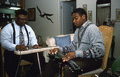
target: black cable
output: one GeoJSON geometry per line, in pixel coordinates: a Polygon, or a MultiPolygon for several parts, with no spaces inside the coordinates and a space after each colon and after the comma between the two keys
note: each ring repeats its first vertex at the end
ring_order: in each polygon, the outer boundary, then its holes
{"type": "Polygon", "coordinates": [[[17,75],[19,67],[21,60],[21,55],[22,57],[21,52],[20,50],[20,56],[17,68],[16,72],[15,77],[17,77],[17,75]]]}

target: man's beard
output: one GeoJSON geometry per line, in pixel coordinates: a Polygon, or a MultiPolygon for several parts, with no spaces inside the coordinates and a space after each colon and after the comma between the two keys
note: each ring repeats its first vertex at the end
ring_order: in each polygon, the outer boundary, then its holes
{"type": "MultiPolygon", "coordinates": [[[[83,25],[79,25],[77,26],[75,27],[78,28],[79,28],[83,25]]],[[[80,21],[78,22],[80,23],[84,20],[80,21]]],[[[75,25],[77,25],[76,23],[75,25]]]]}
{"type": "Polygon", "coordinates": [[[78,25],[80,26],[76,26],[76,28],[79,28],[83,25],[78,25]]]}

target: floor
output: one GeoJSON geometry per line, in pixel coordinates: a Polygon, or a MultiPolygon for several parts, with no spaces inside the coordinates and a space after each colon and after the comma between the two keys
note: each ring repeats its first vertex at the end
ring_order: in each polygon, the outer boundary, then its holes
{"type": "MultiPolygon", "coordinates": [[[[109,57],[108,61],[107,68],[111,68],[111,66],[115,59],[110,59],[109,57]]],[[[27,67],[26,65],[24,69],[26,73],[28,71],[30,66],[28,65],[27,67]]],[[[20,72],[21,71],[21,67],[20,66],[19,75],[21,74],[25,74],[20,72]]],[[[55,77],[58,77],[58,75],[57,73],[55,77]]]]}
{"type": "MultiPolygon", "coordinates": [[[[20,72],[22,71],[22,67],[19,67],[18,75],[21,76],[23,75],[29,70],[30,66],[31,65],[27,65],[25,66],[24,67],[24,72],[20,72]]],[[[111,68],[111,66],[114,61],[114,59],[108,59],[108,61],[107,68],[111,68]]],[[[0,77],[2,77],[2,74],[1,76],[2,73],[0,73],[0,77]]],[[[57,77],[57,75],[55,76],[57,77]]],[[[0,72],[1,72],[1,71],[0,70],[0,72]]],[[[40,76],[39,75],[39,77],[40,77],[40,76]]]]}

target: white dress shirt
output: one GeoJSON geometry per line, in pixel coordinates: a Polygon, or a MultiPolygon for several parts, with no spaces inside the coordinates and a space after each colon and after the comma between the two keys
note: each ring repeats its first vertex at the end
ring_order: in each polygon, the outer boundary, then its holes
{"type": "MultiPolygon", "coordinates": [[[[2,47],[10,51],[13,51],[17,49],[15,49],[16,45],[20,45],[20,41],[19,43],[20,39],[19,41],[20,31],[20,26],[15,23],[15,21],[13,22],[15,29],[15,43],[17,44],[13,44],[13,28],[10,22],[9,24],[8,24],[2,29],[1,34],[1,43],[2,47]]],[[[30,26],[26,24],[25,25],[26,27],[28,32],[29,38],[29,45],[33,46],[33,45],[37,44],[38,45],[36,37],[34,32],[30,26]]],[[[26,31],[24,26],[22,26],[22,30],[24,37],[24,41],[26,47],[28,43],[28,39],[26,31]]]]}

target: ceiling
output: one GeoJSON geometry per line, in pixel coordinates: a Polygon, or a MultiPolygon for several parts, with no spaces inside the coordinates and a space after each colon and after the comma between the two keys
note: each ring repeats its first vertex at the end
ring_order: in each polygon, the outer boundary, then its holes
{"type": "MultiPolygon", "coordinates": [[[[111,3],[110,2],[112,1],[110,0],[97,0],[97,4],[111,3]]],[[[10,3],[16,3],[14,4],[20,3],[20,0],[9,0],[10,3]]],[[[5,0],[0,0],[0,3],[3,2],[7,1],[5,0]]],[[[70,0],[73,1],[77,1],[75,0],[70,0]]]]}

